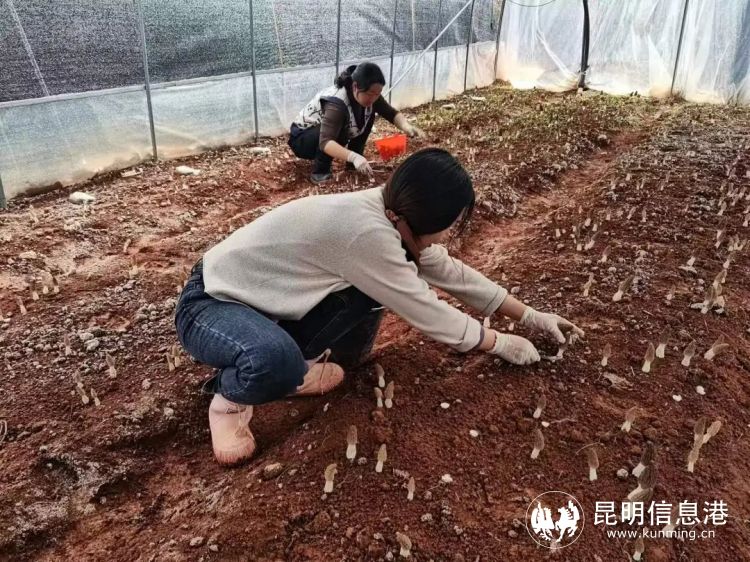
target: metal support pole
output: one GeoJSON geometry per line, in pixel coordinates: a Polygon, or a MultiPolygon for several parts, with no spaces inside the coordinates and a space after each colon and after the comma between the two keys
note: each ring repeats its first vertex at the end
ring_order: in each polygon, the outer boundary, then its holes
{"type": "Polygon", "coordinates": [[[472,4],[474,0],[467,0],[463,7],[454,15],[439,34],[428,44],[402,73],[400,77],[387,88],[382,95],[385,96],[401,82],[418,63],[426,53],[432,50],[439,40],[450,27],[453,23],[457,21],[463,12],[472,4]]]}
{"type": "Polygon", "coordinates": [[[464,75],[464,80],[463,91],[466,91],[468,72],[468,64],[471,41],[473,33],[473,16],[475,4],[475,0],[472,0],[470,12],[468,36],[466,48],[465,66],[464,75]]]}
{"type": "Polygon", "coordinates": [[[336,51],[336,59],[335,63],[336,73],[337,78],[339,74],[340,56],[340,42],[341,20],[341,0],[338,0],[337,7],[337,28],[336,51]]]}
{"type": "Polygon", "coordinates": [[[152,102],[151,95],[150,79],[147,48],[145,33],[145,26],[142,2],[141,0],[134,0],[138,19],[139,29],[144,70],[145,87],[152,148],[153,157],[154,161],[158,158],[152,102]]]}
{"type": "MultiPolygon", "coordinates": [[[[436,97],[436,78],[437,72],[438,50],[438,41],[435,42],[434,53],[433,77],[432,100],[435,101],[436,97]]],[[[436,36],[440,33],[441,29],[441,20],[442,0],[439,0],[438,4],[438,8],[437,27],[436,36]]]]}
{"type": "Polygon", "coordinates": [[[674,65],[673,74],[670,90],[670,98],[673,94],[676,78],[683,40],[685,26],[688,9],[689,0],[685,0],[683,14],[680,31],[675,61],[674,65]]]}
{"type": "MultiPolygon", "coordinates": [[[[393,70],[395,49],[396,31],[397,20],[398,10],[398,0],[394,0],[394,12],[392,28],[392,36],[390,56],[389,84],[391,84],[393,80],[393,70]]],[[[388,100],[391,104],[392,94],[390,90],[388,94],[388,100]]]]}
{"type": "Polygon", "coordinates": [[[0,209],[7,209],[7,203],[1,176],[0,177],[0,209]]]}
{"type": "Polygon", "coordinates": [[[254,34],[254,25],[253,0],[249,0],[250,32],[251,63],[253,102],[255,141],[257,144],[259,137],[258,111],[257,100],[256,68],[256,58],[254,34]]]}
{"type": "Polygon", "coordinates": [[[586,75],[588,68],[589,46],[590,30],[589,9],[588,0],[583,0],[584,16],[581,59],[581,64],[577,88],[584,88],[586,75]]]}
{"type": "Polygon", "coordinates": [[[504,15],[506,0],[502,0],[500,10],[497,26],[496,41],[496,52],[494,62],[493,83],[497,78],[497,74],[499,51],[499,45],[503,19],[504,15]]]}

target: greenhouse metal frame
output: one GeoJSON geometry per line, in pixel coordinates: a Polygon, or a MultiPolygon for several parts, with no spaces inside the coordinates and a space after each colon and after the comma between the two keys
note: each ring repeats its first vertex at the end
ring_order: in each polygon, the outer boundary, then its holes
{"type": "MultiPolygon", "coordinates": [[[[44,1],[1,0],[12,16],[0,35],[17,55],[10,65],[10,77],[0,73],[0,123],[0,204],[5,206],[6,198],[53,184],[71,184],[108,170],[122,169],[150,159],[178,157],[282,133],[301,106],[347,64],[367,59],[388,67],[388,97],[397,108],[411,107],[505,79],[518,88],[539,87],[559,92],[584,87],[615,94],[634,93],[664,97],[677,94],[689,100],[728,103],[750,103],[750,0],[732,0],[719,4],[705,0],[634,0],[627,3],[598,0],[392,0],[380,11],[377,5],[349,0],[326,0],[304,8],[313,13],[312,29],[324,31],[299,45],[294,43],[306,29],[282,29],[289,17],[301,17],[296,0],[240,0],[229,3],[238,9],[221,24],[246,17],[248,39],[237,39],[237,61],[248,55],[247,70],[173,79],[154,78],[152,52],[167,61],[173,45],[159,43],[173,22],[160,20],[166,3],[156,4],[154,0],[131,0],[123,13],[124,26],[131,55],[140,57],[142,82],[112,87],[66,91],[66,70],[39,59],[25,25],[45,26],[45,12],[31,9],[44,1]],[[289,66],[289,50],[301,58],[324,48],[333,47],[334,60],[289,66]],[[257,64],[258,33],[268,45],[276,41],[276,53],[257,64]],[[51,67],[61,75],[62,92],[48,88],[44,69],[51,67]],[[379,30],[371,48],[352,49],[364,41],[360,30],[379,30]],[[2,93],[7,85],[28,84],[22,94],[2,93]],[[30,64],[33,74],[24,69],[22,79],[13,82],[13,69],[30,64]],[[266,19],[258,23],[259,8],[266,19]],[[335,45],[329,42],[335,27],[335,45]],[[35,85],[43,95],[33,95],[35,85]]],[[[175,43],[187,42],[182,54],[201,53],[198,43],[211,36],[192,30],[175,43]]],[[[86,37],[87,11],[70,15],[86,37]]],[[[66,0],[58,10],[90,3],[66,0]]],[[[193,4],[225,8],[214,3],[191,0],[193,4]]],[[[46,47],[54,54],[56,45],[46,47]]]]}

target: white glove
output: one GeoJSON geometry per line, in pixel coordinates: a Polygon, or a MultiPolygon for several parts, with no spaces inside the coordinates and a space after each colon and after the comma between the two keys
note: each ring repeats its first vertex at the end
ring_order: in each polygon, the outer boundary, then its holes
{"type": "Polygon", "coordinates": [[[350,151],[347,157],[347,161],[353,164],[357,172],[368,175],[372,175],[373,171],[370,165],[365,157],[353,151],[350,151]]]}
{"type": "Polygon", "coordinates": [[[549,334],[560,344],[564,344],[567,340],[566,336],[571,330],[580,337],[584,336],[584,331],[564,318],[556,314],[539,312],[530,307],[527,307],[519,323],[526,327],[549,334]]]}
{"type": "Polygon", "coordinates": [[[500,357],[509,362],[516,365],[525,365],[540,361],[540,355],[532,343],[528,340],[522,337],[514,335],[500,333],[495,331],[496,338],[494,347],[488,352],[500,357]]]}
{"type": "Polygon", "coordinates": [[[412,124],[407,121],[404,127],[403,132],[410,137],[414,137],[425,138],[426,134],[422,129],[412,124]]]}
{"type": "Polygon", "coordinates": [[[410,123],[406,117],[399,112],[394,120],[394,123],[399,129],[410,137],[414,137],[417,136],[421,138],[425,138],[426,134],[423,130],[416,126],[410,123]]]}

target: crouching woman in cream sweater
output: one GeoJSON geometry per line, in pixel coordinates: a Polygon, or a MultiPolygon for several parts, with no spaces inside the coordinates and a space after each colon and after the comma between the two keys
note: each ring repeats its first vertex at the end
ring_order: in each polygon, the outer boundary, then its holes
{"type": "Polygon", "coordinates": [[[427,336],[462,352],[488,352],[520,366],[540,360],[534,345],[524,338],[483,328],[478,320],[441,300],[429,285],[443,289],[485,317],[499,312],[526,326],[551,334],[559,343],[565,340],[563,332],[580,329],[558,315],[538,312],[510,296],[505,289],[450,256],[440,243],[465,227],[473,211],[475,196],[469,175],[450,153],[435,148],[416,152],[399,166],[385,186],[356,192],[308,197],[289,202],[254,220],[209,250],[196,265],[176,307],[176,328],[181,343],[194,358],[219,370],[205,387],[215,395],[208,411],[214,453],[220,464],[233,465],[251,457],[257,445],[249,428],[253,406],[291,396],[321,395],[343,382],[344,370],[357,366],[371,349],[385,307],[427,336]]]}

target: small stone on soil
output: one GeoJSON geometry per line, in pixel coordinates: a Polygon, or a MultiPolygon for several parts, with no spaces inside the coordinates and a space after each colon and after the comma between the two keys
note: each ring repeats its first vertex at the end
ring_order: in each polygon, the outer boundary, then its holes
{"type": "Polygon", "coordinates": [[[265,466],[262,471],[262,478],[265,480],[269,480],[275,478],[282,473],[284,468],[283,464],[278,462],[273,462],[275,463],[270,463],[265,466]]]}

